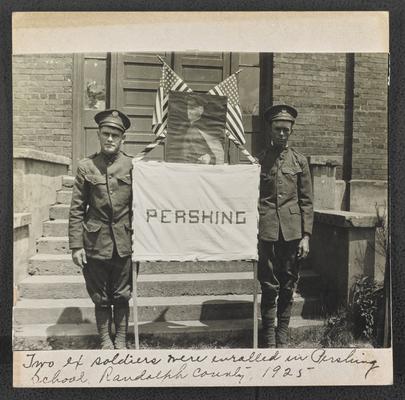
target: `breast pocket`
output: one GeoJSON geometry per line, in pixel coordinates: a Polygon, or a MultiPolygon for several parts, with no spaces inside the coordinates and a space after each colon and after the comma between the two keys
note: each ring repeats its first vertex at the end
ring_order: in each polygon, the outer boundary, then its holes
{"type": "Polygon", "coordinates": [[[99,185],[106,184],[106,179],[105,175],[86,175],[85,177],[86,181],[90,183],[92,185],[99,185]]]}
{"type": "Polygon", "coordinates": [[[130,197],[132,184],[131,175],[127,175],[119,176],[115,177],[117,178],[118,190],[118,195],[121,202],[126,203],[130,197]]]}
{"type": "Polygon", "coordinates": [[[85,179],[90,187],[91,201],[95,199],[101,199],[105,198],[107,190],[106,177],[103,175],[87,175],[86,174],[85,179]]]}
{"type": "Polygon", "coordinates": [[[281,169],[282,173],[286,175],[291,175],[295,176],[303,171],[302,170],[299,166],[297,166],[283,165],[281,169]]]}
{"type": "Polygon", "coordinates": [[[298,175],[302,172],[301,168],[297,166],[283,165],[281,169],[285,182],[289,184],[294,185],[296,188],[298,175]]]}

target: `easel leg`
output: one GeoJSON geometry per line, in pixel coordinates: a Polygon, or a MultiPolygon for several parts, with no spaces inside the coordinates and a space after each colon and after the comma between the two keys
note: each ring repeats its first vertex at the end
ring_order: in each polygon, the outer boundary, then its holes
{"type": "Polygon", "coordinates": [[[133,262],[132,287],[133,293],[132,291],[133,307],[133,317],[134,329],[135,345],[135,349],[139,350],[139,331],[138,320],[137,299],[137,277],[139,265],[139,262],[133,262]]]}
{"type": "Polygon", "coordinates": [[[253,299],[253,308],[254,306],[253,313],[253,348],[258,348],[258,282],[257,277],[258,279],[257,266],[257,261],[253,261],[253,269],[254,281],[253,286],[254,284],[253,299]]]}

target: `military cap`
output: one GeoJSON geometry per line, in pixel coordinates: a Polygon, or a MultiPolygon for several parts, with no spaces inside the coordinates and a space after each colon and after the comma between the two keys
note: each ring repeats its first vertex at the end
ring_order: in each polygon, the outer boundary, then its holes
{"type": "Polygon", "coordinates": [[[205,106],[208,102],[204,95],[196,94],[188,94],[187,99],[187,103],[193,103],[196,105],[201,106],[205,106]]]}
{"type": "Polygon", "coordinates": [[[293,107],[285,104],[278,104],[269,107],[265,110],[264,115],[265,121],[266,119],[269,123],[275,120],[279,120],[290,121],[294,123],[296,118],[298,114],[297,110],[293,107]]]}
{"type": "Polygon", "coordinates": [[[99,125],[99,127],[105,126],[109,126],[120,129],[124,132],[129,128],[131,124],[129,118],[125,114],[118,110],[114,109],[107,109],[96,114],[94,117],[95,122],[99,125]]]}

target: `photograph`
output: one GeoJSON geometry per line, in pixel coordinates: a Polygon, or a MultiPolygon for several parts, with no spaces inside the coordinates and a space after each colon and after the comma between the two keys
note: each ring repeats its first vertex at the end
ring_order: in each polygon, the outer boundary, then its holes
{"type": "Polygon", "coordinates": [[[214,96],[207,94],[192,94],[175,91],[169,94],[167,157],[166,161],[171,162],[178,162],[208,164],[223,164],[225,153],[225,128],[227,105],[227,98],[224,96],[214,96]]]}
{"type": "MultiPolygon", "coordinates": [[[[134,52],[13,54],[14,285],[13,350],[135,349],[134,330],[141,349],[206,349],[253,348],[254,315],[258,318],[259,348],[378,348],[391,346],[388,202],[388,84],[389,56],[385,53],[325,53],[169,52],[134,52]],[[131,229],[133,158],[139,155],[147,162],[208,164],[203,168],[260,163],[260,186],[257,200],[257,260],[132,262],[131,229]],[[223,84],[231,77],[233,86],[223,84]],[[135,273],[136,292],[131,283],[135,273]],[[231,107],[240,113],[230,115],[231,107]]],[[[185,222],[185,213],[175,216],[185,222]]],[[[187,213],[188,222],[197,217],[187,213]]]]}

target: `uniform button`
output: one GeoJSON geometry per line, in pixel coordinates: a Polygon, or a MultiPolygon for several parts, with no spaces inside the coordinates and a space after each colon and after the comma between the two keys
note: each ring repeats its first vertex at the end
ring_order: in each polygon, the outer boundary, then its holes
{"type": "Polygon", "coordinates": [[[109,175],[109,179],[112,179],[112,175],[109,175]]]}
{"type": "Polygon", "coordinates": [[[280,198],[283,196],[280,194],[277,196],[280,198]]]}
{"type": "Polygon", "coordinates": [[[113,225],[115,225],[115,222],[110,223],[113,225]]]}
{"type": "Polygon", "coordinates": [[[282,184],[282,181],[280,179],[278,183],[281,184],[282,184]]]}
{"type": "Polygon", "coordinates": [[[110,191],[111,196],[113,193],[113,191],[110,191]]]}

